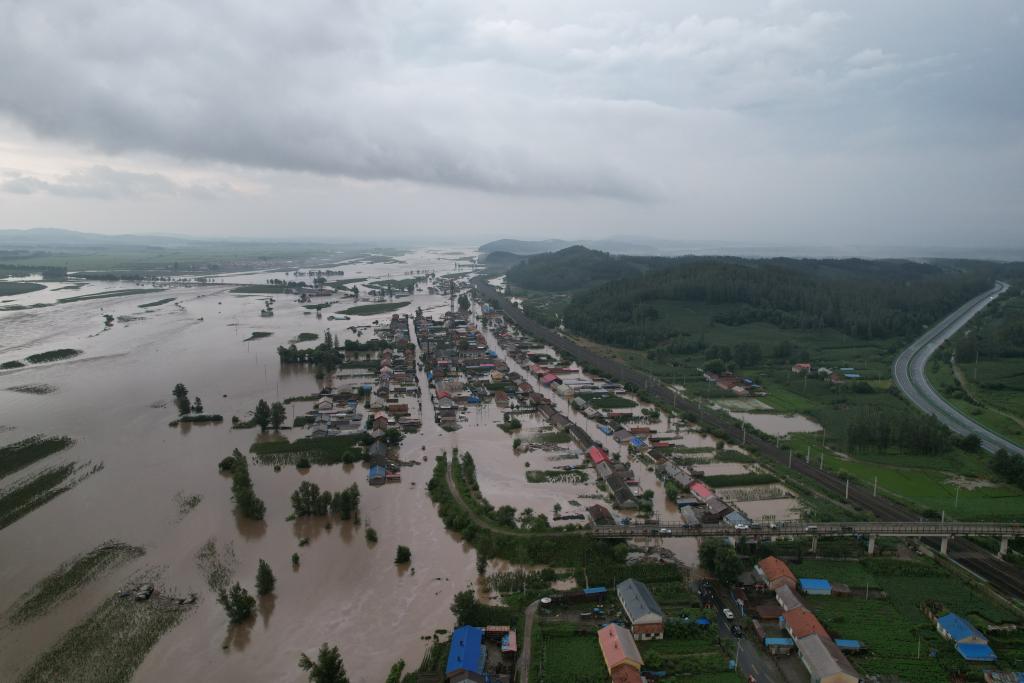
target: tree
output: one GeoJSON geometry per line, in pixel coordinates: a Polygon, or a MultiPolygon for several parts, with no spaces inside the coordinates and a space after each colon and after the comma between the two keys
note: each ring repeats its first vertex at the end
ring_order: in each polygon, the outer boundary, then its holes
{"type": "Polygon", "coordinates": [[[474,594],[472,590],[467,589],[456,594],[450,609],[456,618],[458,626],[471,623],[475,614],[477,605],[474,594]]]}
{"type": "Polygon", "coordinates": [[[487,556],[478,549],[477,550],[476,568],[480,576],[485,575],[488,562],[487,556]]]}
{"type": "Polygon", "coordinates": [[[399,545],[397,549],[396,556],[394,563],[397,564],[405,564],[411,562],[411,551],[407,546],[399,545]]]}
{"type": "Polygon", "coordinates": [[[722,545],[721,541],[716,539],[706,539],[700,543],[698,553],[699,565],[710,573],[715,574],[716,561],[718,548],[722,545]]]}
{"type": "Polygon", "coordinates": [[[327,643],[323,643],[319,650],[316,661],[311,660],[304,652],[300,657],[298,666],[308,673],[308,680],[312,683],[348,683],[348,679],[344,668],[343,661],[337,646],[328,647],[327,643]]]}
{"type": "Polygon", "coordinates": [[[716,575],[723,583],[730,586],[734,584],[743,570],[743,564],[741,559],[737,554],[734,548],[723,544],[716,551],[715,565],[716,575]]]}
{"type": "Polygon", "coordinates": [[[324,515],[328,513],[332,500],[331,492],[321,492],[319,486],[311,482],[303,481],[290,497],[295,516],[324,515]]]}
{"type": "Polygon", "coordinates": [[[175,398],[175,403],[180,415],[184,416],[190,413],[191,405],[188,396],[188,391],[183,383],[177,383],[171,392],[175,398]]]}
{"type": "Polygon", "coordinates": [[[460,294],[458,298],[458,303],[460,311],[468,311],[470,308],[470,302],[468,296],[465,294],[460,294]]]}
{"type": "Polygon", "coordinates": [[[371,527],[367,527],[365,531],[365,538],[368,543],[376,543],[378,540],[378,536],[376,530],[371,527]]]}
{"type": "Polygon", "coordinates": [[[260,399],[257,404],[256,408],[254,412],[253,421],[260,426],[261,430],[265,431],[271,419],[271,410],[269,404],[264,399],[260,399]]]}
{"type": "Polygon", "coordinates": [[[196,414],[201,414],[205,411],[200,397],[197,396],[192,407],[192,412],[196,414]]]}
{"type": "Polygon", "coordinates": [[[287,416],[284,405],[280,402],[275,402],[271,405],[269,418],[271,424],[275,430],[278,430],[285,421],[287,416]]]}
{"type": "Polygon", "coordinates": [[[257,593],[262,596],[271,593],[274,589],[276,580],[268,563],[264,560],[260,558],[256,579],[256,585],[257,593]]]}
{"type": "Polygon", "coordinates": [[[255,608],[256,601],[237,581],[229,590],[221,589],[218,595],[218,601],[225,609],[231,623],[236,624],[244,621],[251,617],[255,608]]]}

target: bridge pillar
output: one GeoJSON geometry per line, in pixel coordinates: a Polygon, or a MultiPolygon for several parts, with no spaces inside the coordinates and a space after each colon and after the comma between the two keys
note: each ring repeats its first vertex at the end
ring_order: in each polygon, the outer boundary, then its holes
{"type": "Polygon", "coordinates": [[[943,556],[948,555],[948,543],[950,538],[949,536],[945,536],[941,538],[940,551],[943,556]]]}
{"type": "Polygon", "coordinates": [[[816,536],[812,536],[811,552],[813,553],[817,553],[818,541],[818,536],[814,535],[816,536]]]}
{"type": "Polygon", "coordinates": [[[1009,541],[1009,537],[1002,537],[1000,542],[1000,546],[998,554],[998,558],[1004,558],[1007,553],[1009,549],[1008,545],[1009,541]]]}
{"type": "Polygon", "coordinates": [[[874,554],[875,549],[875,545],[877,536],[875,535],[869,535],[868,540],[867,554],[870,556],[874,554]]]}

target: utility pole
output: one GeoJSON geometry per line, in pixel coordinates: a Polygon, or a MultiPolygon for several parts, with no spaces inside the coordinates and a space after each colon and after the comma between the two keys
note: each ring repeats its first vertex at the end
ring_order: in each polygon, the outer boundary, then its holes
{"type": "Polygon", "coordinates": [[[878,479],[877,474],[874,478],[874,482],[873,497],[877,497],[877,491],[878,479]]]}
{"type": "Polygon", "coordinates": [[[789,449],[789,454],[788,465],[791,469],[792,465],[792,459],[793,453],[792,449],[789,449]]]}
{"type": "Polygon", "coordinates": [[[819,470],[823,470],[823,463],[824,451],[822,451],[819,462],[819,470]]]}
{"type": "Polygon", "coordinates": [[[849,497],[849,486],[850,482],[848,478],[846,481],[845,492],[845,497],[848,501],[849,497]]]}
{"type": "Polygon", "coordinates": [[[810,445],[808,445],[807,450],[806,457],[806,461],[808,465],[810,461],[810,445]]]}
{"type": "Polygon", "coordinates": [[[958,500],[960,487],[958,486],[957,485],[955,499],[955,503],[954,507],[957,508],[958,506],[958,500]]]}

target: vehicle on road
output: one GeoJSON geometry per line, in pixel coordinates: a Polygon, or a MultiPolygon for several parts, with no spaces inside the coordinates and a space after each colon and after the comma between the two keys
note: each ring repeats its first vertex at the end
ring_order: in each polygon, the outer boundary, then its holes
{"type": "Polygon", "coordinates": [[[732,634],[737,638],[742,638],[744,634],[742,628],[738,625],[734,624],[730,629],[732,634]]]}
{"type": "Polygon", "coordinates": [[[732,621],[734,618],[734,613],[728,608],[723,608],[722,610],[722,614],[724,615],[727,620],[732,621]]]}
{"type": "Polygon", "coordinates": [[[659,533],[663,535],[671,535],[673,531],[669,528],[659,528],[659,533]]]}
{"type": "Polygon", "coordinates": [[[748,530],[751,528],[749,524],[745,524],[741,523],[735,525],[735,529],[738,530],[748,530]]]}

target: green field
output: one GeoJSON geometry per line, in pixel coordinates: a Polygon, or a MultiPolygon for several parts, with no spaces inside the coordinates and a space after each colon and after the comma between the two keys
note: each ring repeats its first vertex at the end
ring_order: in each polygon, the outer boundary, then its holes
{"type": "Polygon", "coordinates": [[[258,284],[249,284],[235,287],[228,291],[231,293],[240,294],[283,294],[287,292],[287,287],[280,285],[258,284]]]}
{"type": "Polygon", "coordinates": [[[389,302],[385,303],[379,303],[354,306],[341,311],[342,314],[351,315],[374,315],[393,312],[409,305],[410,302],[389,302]]]}
{"type": "Polygon", "coordinates": [[[938,351],[926,367],[927,380],[945,399],[961,412],[1019,445],[1024,445],[1024,361],[1017,359],[984,360],[977,363],[958,364],[963,383],[957,378],[949,355],[938,351]]]}
{"type": "MultiPolygon", "coordinates": [[[[824,453],[824,469],[872,488],[877,477],[879,495],[887,495],[924,512],[929,511],[965,521],[1017,521],[1024,515],[1024,494],[1016,487],[1004,484],[994,484],[984,478],[991,476],[984,455],[955,452],[940,456],[901,455],[896,453],[862,453],[855,456],[842,457],[827,449],[824,453]],[[980,481],[982,485],[972,489],[957,484],[957,477],[980,481]]],[[[811,463],[821,463],[820,439],[810,435],[795,435],[783,444],[793,449],[796,457],[805,455],[807,445],[811,445],[811,463]]]]}
{"type": "Polygon", "coordinates": [[[605,666],[596,634],[596,627],[591,627],[591,633],[578,633],[578,628],[571,624],[538,624],[534,627],[533,660],[531,664],[530,681],[553,683],[557,682],[574,683],[605,683],[609,677],[605,666]]]}
{"type": "Polygon", "coordinates": [[[67,436],[53,437],[46,437],[42,435],[36,435],[17,442],[0,447],[0,479],[10,474],[26,467],[48,456],[68,448],[74,444],[74,440],[67,436]]]}

